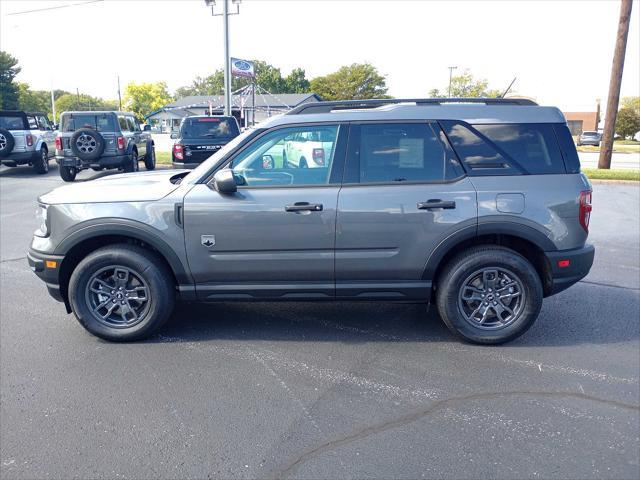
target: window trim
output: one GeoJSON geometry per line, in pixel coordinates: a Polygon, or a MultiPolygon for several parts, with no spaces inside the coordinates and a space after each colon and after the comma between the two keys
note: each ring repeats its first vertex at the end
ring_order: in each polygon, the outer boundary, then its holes
{"type": "Polygon", "coordinates": [[[448,163],[451,159],[451,153],[460,165],[461,163],[452,147],[443,143],[440,132],[448,139],[442,130],[437,120],[425,119],[393,119],[391,120],[361,120],[349,122],[349,141],[347,147],[342,185],[346,187],[357,186],[379,186],[428,185],[447,184],[456,182],[465,177],[466,171],[462,168],[462,174],[447,180],[447,175],[448,163]],[[354,153],[354,148],[359,148],[361,138],[359,129],[357,132],[357,137],[354,136],[355,128],[365,125],[372,125],[403,124],[420,124],[428,126],[441,146],[443,151],[442,162],[443,172],[441,180],[420,180],[398,181],[360,182],[360,152],[354,153]],[[435,123],[437,128],[433,128],[435,123]],[[357,182],[353,179],[357,177],[357,182]]]}
{"type": "Polygon", "coordinates": [[[300,123],[280,125],[272,128],[267,128],[256,136],[248,138],[246,143],[240,146],[219,164],[201,178],[198,182],[207,184],[210,188],[214,188],[212,183],[215,173],[225,168],[247,149],[256,142],[266,135],[276,131],[284,129],[320,126],[338,126],[338,132],[334,155],[329,177],[329,183],[317,184],[275,185],[263,185],[259,186],[255,185],[238,185],[237,190],[287,188],[285,189],[298,188],[317,188],[338,187],[342,185],[343,170],[346,154],[346,147],[349,127],[348,122],[340,122],[332,121],[330,122],[320,122],[300,123]]]}

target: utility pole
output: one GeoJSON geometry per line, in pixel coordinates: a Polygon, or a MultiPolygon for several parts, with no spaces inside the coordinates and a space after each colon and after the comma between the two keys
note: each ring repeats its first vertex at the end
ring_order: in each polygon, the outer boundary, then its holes
{"type": "Polygon", "coordinates": [[[76,90],[77,96],[77,110],[80,110],[80,99],[79,90],[77,86],[76,90]]]}
{"type": "Polygon", "coordinates": [[[53,81],[52,83],[50,93],[51,93],[51,97],[52,115],[52,120],[54,124],[57,123],[56,120],[56,116],[55,99],[54,94],[53,81]]]}
{"type": "Polygon", "coordinates": [[[632,7],[632,0],[622,0],[621,4],[619,22],[614,53],[605,118],[604,128],[598,165],[598,169],[610,169],[614,136],[615,132],[615,126],[619,102],[620,91],[630,19],[632,7]]]}
{"type": "Polygon", "coordinates": [[[122,111],[122,101],[121,94],[120,79],[118,74],[117,79],[118,91],[119,107],[119,111],[122,111]]]}
{"type": "Polygon", "coordinates": [[[448,93],[448,97],[451,98],[451,94],[452,78],[452,74],[453,70],[457,69],[457,66],[450,66],[448,68],[450,72],[449,84],[448,93]]]}

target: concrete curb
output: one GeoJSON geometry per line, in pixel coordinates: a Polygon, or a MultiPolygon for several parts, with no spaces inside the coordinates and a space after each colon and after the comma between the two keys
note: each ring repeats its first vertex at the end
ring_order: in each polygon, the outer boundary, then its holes
{"type": "Polygon", "coordinates": [[[614,184],[629,185],[633,185],[640,186],[640,181],[632,180],[627,180],[605,179],[589,179],[592,184],[614,184]]]}

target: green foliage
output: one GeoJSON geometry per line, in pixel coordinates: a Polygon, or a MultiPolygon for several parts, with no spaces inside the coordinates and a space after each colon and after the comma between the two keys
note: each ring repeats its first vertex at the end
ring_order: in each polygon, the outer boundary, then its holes
{"type": "Polygon", "coordinates": [[[115,100],[105,100],[101,98],[92,96],[85,94],[80,94],[78,99],[78,94],[69,93],[65,93],[55,100],[56,110],[58,116],[65,111],[76,111],[99,110],[118,110],[118,102],[115,100]]]}
{"type": "Polygon", "coordinates": [[[636,132],[640,131],[640,108],[635,108],[631,105],[629,106],[623,106],[618,112],[615,127],[615,131],[624,138],[633,136],[636,132]]]}
{"type": "MultiPolygon", "coordinates": [[[[498,97],[503,93],[499,90],[488,88],[488,81],[485,79],[475,79],[469,70],[465,70],[461,75],[453,76],[451,80],[451,97],[455,98],[498,97]]],[[[429,91],[429,96],[433,98],[444,98],[449,96],[449,87],[447,86],[441,90],[437,89],[433,89],[429,91]]]]}
{"type": "Polygon", "coordinates": [[[170,103],[173,99],[169,93],[165,82],[155,82],[153,83],[139,83],[141,84],[129,83],[126,88],[124,96],[124,102],[126,109],[134,113],[141,122],[146,115],[170,103]]]}
{"type": "Polygon", "coordinates": [[[640,171],[636,170],[622,170],[600,169],[596,169],[582,168],[581,171],[591,179],[616,180],[636,181],[640,181],[640,171]]]}
{"type": "Polygon", "coordinates": [[[305,70],[301,68],[297,68],[292,70],[292,71],[284,80],[285,85],[287,93],[306,93],[310,92],[310,82],[306,79],[305,70]]]}
{"type": "Polygon", "coordinates": [[[310,85],[313,92],[319,95],[325,100],[367,99],[380,98],[388,98],[386,82],[385,77],[380,74],[374,66],[368,63],[360,64],[355,63],[348,66],[344,66],[335,72],[322,77],[318,77],[311,80],[310,85]]]}
{"type": "Polygon", "coordinates": [[[620,108],[630,108],[634,110],[640,115],[640,97],[638,96],[634,96],[632,97],[623,97],[620,101],[620,108]]]}
{"type": "Polygon", "coordinates": [[[28,111],[41,112],[46,113],[49,118],[51,118],[51,95],[49,91],[35,90],[31,90],[27,83],[17,82],[18,89],[19,109],[28,111]]]}
{"type": "Polygon", "coordinates": [[[0,109],[11,110],[19,109],[19,101],[18,86],[14,80],[16,76],[22,69],[18,66],[18,60],[6,52],[0,50],[0,109]]]}

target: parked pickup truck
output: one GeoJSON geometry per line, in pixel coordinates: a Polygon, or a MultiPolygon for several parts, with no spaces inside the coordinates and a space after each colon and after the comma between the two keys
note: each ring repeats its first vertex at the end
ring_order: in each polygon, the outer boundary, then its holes
{"type": "Polygon", "coordinates": [[[10,167],[16,167],[20,165],[31,165],[37,173],[42,174],[47,173],[49,169],[49,158],[55,153],[55,134],[53,126],[45,114],[20,111],[0,111],[0,164],[10,167]]]}

